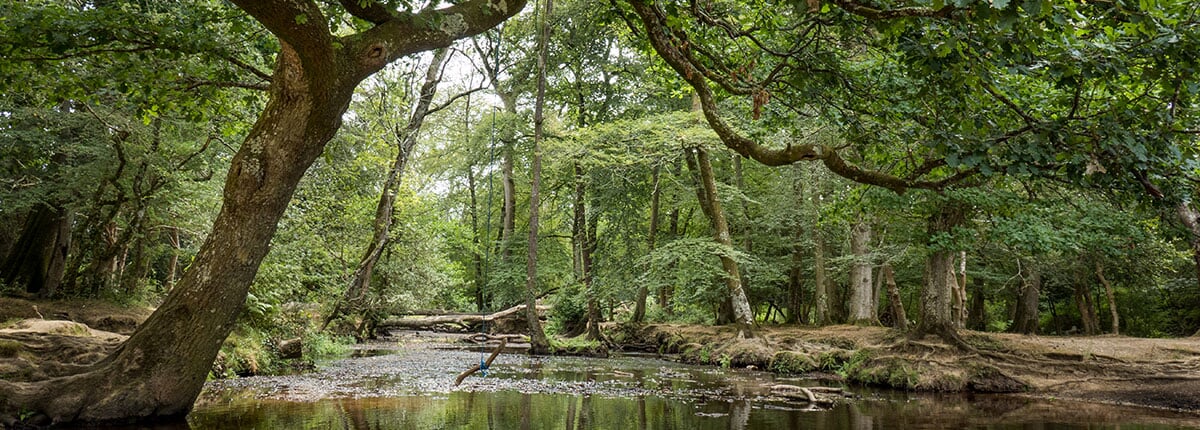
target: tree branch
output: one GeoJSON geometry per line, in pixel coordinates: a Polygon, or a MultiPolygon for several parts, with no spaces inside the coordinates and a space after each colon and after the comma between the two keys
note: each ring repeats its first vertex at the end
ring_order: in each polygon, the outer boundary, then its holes
{"type": "Polygon", "coordinates": [[[947,5],[939,9],[935,9],[924,7],[904,7],[893,9],[879,9],[859,2],[854,0],[832,0],[831,2],[835,4],[840,8],[852,14],[875,20],[884,20],[919,17],[946,18],[957,9],[952,6],[947,5]]]}
{"type": "Polygon", "coordinates": [[[741,155],[769,166],[785,165],[800,161],[820,160],[835,174],[860,183],[880,186],[901,194],[908,188],[941,189],[953,181],[957,181],[970,175],[973,170],[966,170],[942,181],[923,181],[901,178],[882,172],[863,169],[844,160],[834,147],[820,144],[789,145],[781,149],[768,148],[740,134],[723,120],[705,76],[682,50],[682,36],[678,37],[671,34],[663,13],[645,0],[630,0],[630,4],[641,19],[653,48],[696,92],[704,115],[710,127],[726,146],[741,155]]]}
{"type": "Polygon", "coordinates": [[[358,0],[339,0],[340,4],[353,16],[378,25],[394,18],[394,16],[390,10],[376,1],[371,0],[366,2],[365,6],[358,0]]]}

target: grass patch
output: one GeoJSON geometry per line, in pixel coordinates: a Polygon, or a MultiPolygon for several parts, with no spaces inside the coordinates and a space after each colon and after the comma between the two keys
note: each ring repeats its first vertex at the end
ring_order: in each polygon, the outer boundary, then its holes
{"type": "Polygon", "coordinates": [[[11,340],[0,340],[0,358],[12,358],[17,356],[23,349],[23,345],[19,342],[11,340]]]}

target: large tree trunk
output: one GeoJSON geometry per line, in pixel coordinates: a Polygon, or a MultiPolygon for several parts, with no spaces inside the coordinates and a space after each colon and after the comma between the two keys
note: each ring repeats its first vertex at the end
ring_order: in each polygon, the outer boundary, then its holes
{"type": "Polygon", "coordinates": [[[1031,264],[1025,264],[1028,272],[1022,278],[1022,288],[1018,300],[1013,325],[1010,330],[1015,333],[1026,334],[1037,334],[1039,326],[1039,317],[1038,306],[1041,284],[1041,276],[1039,270],[1031,264]]]}
{"type": "Polygon", "coordinates": [[[27,218],[18,240],[0,268],[0,277],[4,284],[16,285],[23,283],[26,291],[44,298],[53,296],[57,293],[66,269],[67,257],[72,238],[71,229],[74,218],[73,213],[67,209],[40,204],[27,218]]]}
{"type": "MultiPolygon", "coordinates": [[[[952,250],[933,248],[929,255],[926,268],[926,280],[921,296],[921,321],[912,336],[920,337],[931,333],[951,342],[962,343],[957,334],[957,318],[952,307],[952,303],[956,281],[953,268],[954,254],[952,250]]],[[[961,225],[965,217],[961,207],[954,203],[942,203],[930,217],[928,223],[928,237],[931,239],[940,235],[950,234],[956,226],[961,225]]]]}
{"type": "Polygon", "coordinates": [[[552,0],[546,0],[538,32],[538,74],[534,116],[534,143],[531,167],[530,206],[526,284],[526,311],[530,332],[530,354],[546,354],[550,352],[549,344],[536,313],[538,240],[541,172],[541,147],[544,136],[543,123],[544,123],[543,110],[545,102],[546,62],[550,30],[546,20],[552,11],[552,0]]]}
{"type": "MultiPolygon", "coordinates": [[[[233,327],[271,239],[301,177],[337,131],[357,83],[397,58],[419,51],[447,46],[455,39],[480,33],[521,10],[523,1],[497,6],[485,0],[468,0],[445,9],[424,11],[401,18],[372,16],[378,29],[342,39],[331,35],[317,5],[309,2],[236,0],[238,4],[280,38],[280,49],[266,107],[234,156],[226,178],[221,209],[208,236],[189,269],[155,312],[113,353],[83,373],[32,383],[0,382],[0,415],[34,411],[57,423],[147,419],[180,418],[189,413],[221,345],[233,327]],[[444,18],[450,13],[464,26],[456,32],[415,26],[411,23],[444,18]],[[304,23],[297,16],[310,17],[304,23]]],[[[351,13],[372,15],[358,9],[351,13]]]]}
{"type": "MultiPolygon", "coordinates": [[[[647,238],[648,246],[648,253],[652,253],[655,249],[659,219],[660,199],[660,170],[659,166],[654,166],[652,173],[652,186],[651,203],[649,217],[649,229],[647,238]]],[[[639,288],[634,311],[632,318],[632,322],[639,323],[644,320],[646,308],[646,303],[649,292],[647,285],[643,284],[639,288]]]]}
{"type": "Polygon", "coordinates": [[[851,251],[855,259],[850,272],[850,313],[848,323],[862,325],[872,325],[879,324],[873,299],[872,266],[870,260],[868,247],[871,239],[871,227],[866,221],[859,221],[853,225],[851,235],[851,251]]]}
{"type": "MultiPolygon", "coordinates": [[[[703,190],[703,199],[714,230],[714,235],[717,242],[728,247],[732,247],[732,242],[727,221],[716,193],[716,184],[707,151],[702,148],[697,148],[693,150],[694,159],[689,159],[689,167],[696,165],[700,178],[700,184],[703,190]]],[[[738,338],[754,338],[753,326],[754,320],[742,283],[737,262],[727,255],[721,255],[720,260],[726,273],[725,281],[728,292],[727,296],[728,304],[731,308],[738,331],[738,338]]]]}
{"type": "Polygon", "coordinates": [[[1113,287],[1104,275],[1104,270],[1103,265],[1099,262],[1095,262],[1095,268],[1097,277],[1104,287],[1111,315],[1111,334],[1115,335],[1119,334],[1120,320],[1116,301],[1115,300],[1115,293],[1113,287]]]}

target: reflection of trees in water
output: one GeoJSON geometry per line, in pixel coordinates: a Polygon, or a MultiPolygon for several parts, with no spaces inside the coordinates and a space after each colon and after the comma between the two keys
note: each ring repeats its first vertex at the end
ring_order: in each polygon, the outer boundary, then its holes
{"type": "Polygon", "coordinates": [[[731,430],[745,430],[748,428],[750,412],[751,412],[751,403],[747,400],[737,400],[731,403],[730,419],[728,428],[731,430]]]}

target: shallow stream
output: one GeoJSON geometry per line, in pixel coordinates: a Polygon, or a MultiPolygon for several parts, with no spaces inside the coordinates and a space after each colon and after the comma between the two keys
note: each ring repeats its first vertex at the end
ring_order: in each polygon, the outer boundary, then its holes
{"type": "Polygon", "coordinates": [[[853,396],[822,409],[771,395],[770,384],[837,385],[829,380],[783,377],[760,371],[685,365],[642,355],[603,359],[572,357],[531,357],[519,354],[501,354],[485,377],[475,375],[453,388],[454,376],[480,361],[481,351],[446,350],[422,343],[371,345],[346,358],[320,363],[318,371],[309,374],[210,381],[186,423],[144,428],[167,429],[457,429],[772,429],[1155,429],[1200,428],[1200,416],[1027,397],[918,394],[847,387],[853,396]]]}

